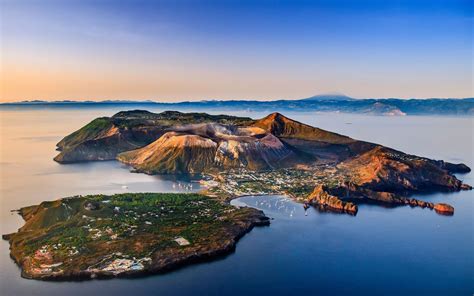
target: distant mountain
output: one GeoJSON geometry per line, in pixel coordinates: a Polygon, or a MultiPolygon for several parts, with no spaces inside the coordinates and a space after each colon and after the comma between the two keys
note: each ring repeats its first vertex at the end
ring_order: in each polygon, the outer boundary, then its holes
{"type": "Polygon", "coordinates": [[[289,111],[306,112],[337,112],[392,116],[415,115],[451,115],[474,116],[474,98],[454,99],[439,99],[435,98],[425,99],[399,99],[395,98],[383,99],[356,99],[340,94],[326,94],[298,100],[281,100],[267,101],[233,100],[190,101],[170,102],[115,100],[100,101],[96,102],[92,101],[29,101],[0,104],[0,109],[33,108],[104,108],[125,106],[167,108],[171,109],[192,110],[200,109],[204,110],[209,109],[226,111],[227,110],[241,110],[271,112],[285,112],[289,111]]]}
{"type": "Polygon", "coordinates": [[[343,94],[333,93],[335,94],[325,94],[317,95],[307,98],[301,100],[308,101],[347,101],[356,100],[343,94]]]}

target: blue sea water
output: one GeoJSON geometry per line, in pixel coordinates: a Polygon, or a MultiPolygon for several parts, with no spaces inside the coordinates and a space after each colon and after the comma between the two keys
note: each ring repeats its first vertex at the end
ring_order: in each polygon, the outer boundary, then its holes
{"type": "MultiPolygon", "coordinates": [[[[260,208],[272,218],[270,227],[256,227],[240,240],[234,253],[212,262],[188,266],[170,273],[136,279],[99,280],[80,282],[46,282],[27,280],[20,277],[20,271],[9,257],[8,244],[4,241],[0,242],[0,295],[263,295],[472,295],[474,291],[474,191],[465,191],[456,193],[438,193],[416,197],[434,202],[447,202],[455,207],[455,216],[439,216],[432,210],[406,207],[386,208],[373,205],[361,205],[357,216],[317,212],[312,207],[305,212],[302,206],[281,196],[242,197],[232,203],[260,208]]],[[[22,225],[21,218],[9,210],[51,199],[79,194],[154,191],[183,191],[178,183],[187,184],[188,180],[173,179],[129,173],[129,168],[115,161],[62,165],[53,162],[55,144],[64,136],[96,117],[114,114],[117,110],[30,110],[0,111],[1,129],[1,142],[0,217],[2,233],[12,232],[22,225]]],[[[416,116],[410,117],[390,117],[336,114],[292,113],[286,115],[297,120],[359,139],[379,143],[410,153],[455,162],[463,162],[474,168],[473,118],[416,116]]],[[[231,113],[259,118],[265,113],[223,112],[213,110],[212,113],[231,113]]],[[[457,176],[474,185],[473,173],[457,176]]],[[[199,189],[195,183],[193,190],[199,189]]]]}

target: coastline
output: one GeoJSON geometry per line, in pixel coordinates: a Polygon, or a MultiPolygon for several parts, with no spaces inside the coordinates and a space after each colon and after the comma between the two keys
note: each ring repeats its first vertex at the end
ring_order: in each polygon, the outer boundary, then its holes
{"type": "MultiPolygon", "coordinates": [[[[150,259],[149,263],[139,270],[127,270],[118,272],[95,269],[81,269],[73,268],[69,270],[62,270],[61,272],[35,273],[30,262],[34,260],[30,256],[25,257],[21,256],[15,241],[15,235],[21,232],[23,228],[27,227],[28,220],[37,214],[39,206],[24,207],[16,212],[25,220],[25,225],[22,226],[17,233],[6,234],[2,235],[3,239],[9,241],[10,257],[20,269],[22,278],[49,281],[82,281],[94,279],[129,278],[142,277],[157,274],[165,273],[193,264],[208,262],[222,258],[234,252],[238,241],[256,226],[266,226],[270,225],[270,220],[262,211],[249,207],[242,209],[238,209],[240,214],[234,218],[232,223],[225,227],[219,240],[211,237],[211,241],[207,244],[198,243],[198,244],[185,247],[179,246],[162,250],[156,248],[150,252],[150,259]]],[[[112,252],[111,256],[115,256],[112,252]]]]}

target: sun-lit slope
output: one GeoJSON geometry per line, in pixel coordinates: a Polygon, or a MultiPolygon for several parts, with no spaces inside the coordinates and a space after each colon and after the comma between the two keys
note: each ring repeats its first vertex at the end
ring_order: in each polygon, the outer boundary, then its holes
{"type": "Polygon", "coordinates": [[[106,117],[100,117],[92,121],[85,126],[64,138],[57,144],[58,148],[67,149],[78,145],[85,141],[93,139],[101,138],[108,134],[115,128],[110,118],[106,117]]]}
{"type": "Polygon", "coordinates": [[[326,162],[336,162],[369,149],[373,144],[354,140],[348,137],[310,126],[290,119],[278,113],[273,113],[262,119],[255,121],[248,118],[223,115],[211,115],[204,113],[184,113],[173,111],[168,111],[156,114],[146,111],[136,110],[120,112],[111,117],[104,117],[96,119],[79,130],[66,137],[57,144],[58,148],[61,152],[54,159],[61,163],[69,163],[82,161],[115,159],[119,153],[141,148],[151,143],[169,131],[175,131],[203,136],[215,140],[225,157],[216,157],[223,165],[236,166],[240,163],[251,168],[280,167],[279,159],[284,157],[285,163],[290,150],[302,157],[310,156],[326,162]],[[264,153],[263,165],[252,158],[259,157],[261,151],[265,152],[267,147],[274,151],[269,154],[264,153]],[[241,152],[238,157],[232,157],[237,151],[257,154],[244,156],[241,152]],[[274,145],[279,142],[283,145],[279,148],[274,149],[274,145]],[[223,140],[227,141],[220,145],[223,140]],[[267,136],[271,134],[274,138],[267,136]]]}
{"type": "Polygon", "coordinates": [[[176,132],[169,132],[148,146],[132,151],[122,153],[117,157],[121,161],[129,164],[140,171],[151,173],[191,173],[215,170],[221,168],[237,168],[242,167],[253,170],[260,170],[286,166],[298,160],[298,155],[289,147],[272,134],[266,133],[262,129],[220,125],[215,123],[176,127],[176,132]]]}
{"type": "Polygon", "coordinates": [[[175,130],[188,133],[195,134],[212,139],[219,144],[214,159],[216,166],[226,168],[233,168],[244,167],[251,170],[255,170],[268,169],[288,166],[302,160],[304,153],[299,153],[290,146],[284,143],[277,137],[258,127],[250,126],[241,126],[225,125],[213,123],[208,123],[204,124],[193,124],[175,128],[175,130]]]}
{"type": "Polygon", "coordinates": [[[141,141],[146,142],[148,137],[137,137],[133,138],[128,136],[126,132],[120,130],[111,118],[99,118],[94,120],[79,130],[66,137],[57,144],[58,150],[62,151],[53,160],[63,163],[92,160],[103,160],[112,159],[118,152],[128,150],[138,146],[141,141]]]}
{"type": "Polygon", "coordinates": [[[217,149],[217,143],[209,139],[196,135],[181,134],[174,132],[168,132],[154,142],[147,146],[140,149],[122,153],[117,156],[119,160],[133,166],[139,171],[145,172],[150,174],[159,173],[187,173],[200,172],[213,165],[215,153],[217,149]]]}
{"type": "Polygon", "coordinates": [[[280,138],[284,142],[300,151],[313,156],[323,162],[338,162],[371,149],[377,145],[371,143],[355,140],[349,137],[321,129],[307,125],[291,119],[279,113],[273,113],[255,122],[253,126],[261,128],[280,138]]]}
{"type": "Polygon", "coordinates": [[[300,157],[296,153],[283,143],[276,137],[270,134],[266,134],[263,138],[239,139],[223,139],[219,144],[215,159],[216,163],[225,168],[231,168],[244,167],[251,170],[257,170],[277,168],[288,166],[298,161],[300,157]]]}
{"type": "Polygon", "coordinates": [[[346,144],[356,141],[348,137],[307,125],[291,119],[279,113],[275,112],[255,122],[253,126],[259,127],[269,132],[278,137],[291,138],[295,138],[307,140],[314,140],[334,144],[346,144]]]}
{"type": "Polygon", "coordinates": [[[469,172],[470,168],[463,164],[454,164],[429,159],[407,154],[382,146],[377,146],[369,151],[351,158],[337,165],[339,175],[337,184],[327,184],[319,186],[308,196],[308,200],[316,205],[329,208],[333,210],[353,213],[357,213],[357,206],[353,204],[365,201],[376,202],[392,205],[409,205],[413,207],[430,208],[441,214],[450,215],[454,214],[454,208],[446,204],[435,204],[429,201],[420,200],[409,196],[413,193],[470,190],[471,186],[456,178],[453,173],[462,173],[469,172]]]}
{"type": "Polygon", "coordinates": [[[352,175],[351,182],[357,186],[362,186],[377,191],[397,192],[405,190],[410,191],[443,190],[459,190],[465,185],[452,174],[458,172],[464,173],[471,171],[468,167],[462,164],[448,164],[442,161],[437,161],[408,154],[389,148],[381,146],[377,147],[361,155],[351,159],[338,165],[339,168],[346,170],[352,175]]]}
{"type": "Polygon", "coordinates": [[[211,115],[204,113],[183,113],[175,111],[167,111],[158,114],[140,110],[120,112],[111,117],[104,117],[96,119],[77,131],[67,136],[56,145],[61,152],[54,159],[61,163],[67,163],[83,161],[115,159],[118,153],[139,148],[149,144],[157,139],[165,133],[171,127],[178,125],[193,123],[214,122],[233,124],[237,125],[246,124],[253,121],[248,118],[223,115],[211,115]]]}

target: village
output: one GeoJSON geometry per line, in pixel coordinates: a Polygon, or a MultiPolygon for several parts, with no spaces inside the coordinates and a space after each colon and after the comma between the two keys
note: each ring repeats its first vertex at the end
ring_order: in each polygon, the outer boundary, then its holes
{"type": "Polygon", "coordinates": [[[58,207],[67,213],[62,223],[52,225],[52,234],[39,236],[25,248],[29,267],[34,274],[57,275],[74,265],[92,273],[102,272],[115,275],[126,272],[143,270],[151,261],[150,255],[158,249],[175,249],[184,248],[203,241],[210,235],[214,235],[227,225],[236,208],[199,194],[157,194],[127,193],[108,197],[101,195],[84,197],[80,196],[64,199],[58,207]],[[89,258],[93,254],[94,259],[89,258]]]}
{"type": "Polygon", "coordinates": [[[304,200],[313,190],[319,184],[331,184],[336,185],[347,178],[333,166],[327,165],[321,165],[310,169],[300,169],[296,168],[278,169],[267,171],[250,171],[243,168],[236,170],[232,170],[210,175],[205,175],[200,182],[202,186],[206,187],[209,193],[218,196],[233,198],[238,196],[253,195],[282,194],[287,195],[296,200],[304,200]]]}
{"type": "MultiPolygon", "coordinates": [[[[73,262],[83,261],[81,268],[93,272],[100,271],[115,274],[131,271],[143,270],[151,261],[150,256],[155,249],[178,248],[186,248],[208,236],[213,231],[228,222],[236,208],[218,201],[248,195],[284,194],[298,201],[303,201],[313,190],[317,184],[338,184],[345,176],[332,165],[321,165],[308,169],[278,169],[267,171],[250,171],[243,168],[211,174],[203,174],[199,182],[201,187],[206,188],[204,193],[219,199],[211,199],[199,194],[159,194],[129,193],[116,195],[112,197],[101,195],[83,197],[79,196],[63,199],[61,207],[67,214],[67,220],[60,226],[63,230],[51,232],[55,235],[42,236],[33,243],[29,244],[26,250],[30,255],[30,265],[36,274],[59,274],[73,262]],[[123,241],[134,242],[123,252],[123,241]],[[93,253],[96,260],[81,260],[77,258],[86,258],[93,253]],[[153,251],[146,247],[148,243],[153,246],[153,251]]],[[[174,186],[179,190],[187,191],[192,190],[192,184],[179,184],[174,186]]]]}

